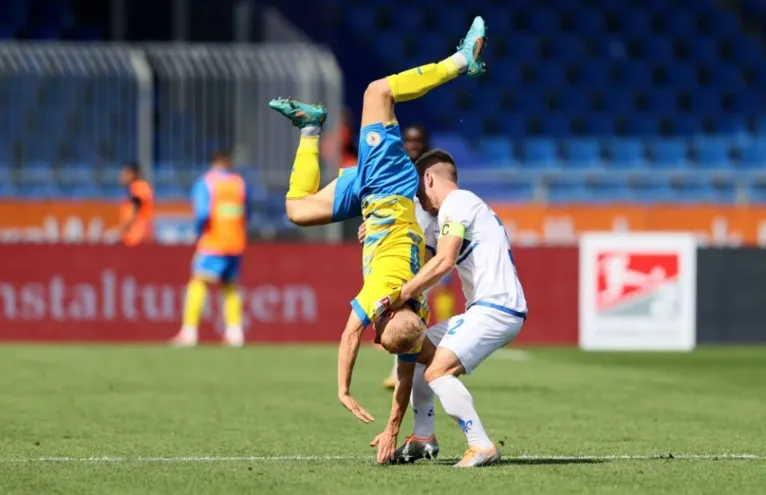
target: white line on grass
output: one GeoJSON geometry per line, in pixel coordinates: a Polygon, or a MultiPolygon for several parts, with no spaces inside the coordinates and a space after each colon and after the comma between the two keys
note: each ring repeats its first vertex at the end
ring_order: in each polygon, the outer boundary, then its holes
{"type": "MultiPolygon", "coordinates": [[[[232,462],[267,462],[290,461],[321,461],[344,460],[372,460],[373,456],[346,456],[279,455],[275,456],[199,456],[177,457],[112,457],[108,456],[74,457],[0,458],[0,463],[121,463],[127,462],[150,463],[201,463],[232,462]]],[[[524,454],[517,456],[504,456],[503,459],[511,461],[569,462],[588,461],[601,462],[615,461],[675,459],[682,460],[708,460],[721,459],[744,460],[766,460],[766,455],[721,453],[722,454],[672,454],[638,455],[539,455],[524,454]]]]}

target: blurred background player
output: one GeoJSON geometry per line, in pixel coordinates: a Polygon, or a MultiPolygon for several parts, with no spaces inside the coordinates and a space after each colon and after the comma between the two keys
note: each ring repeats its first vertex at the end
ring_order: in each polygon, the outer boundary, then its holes
{"type": "Polygon", "coordinates": [[[248,188],[243,178],[234,171],[231,156],[225,152],[215,152],[212,157],[210,170],[196,181],[192,190],[192,201],[198,237],[197,248],[192,265],[192,277],[187,286],[182,328],[172,343],[179,346],[195,346],[198,338],[198,328],[207,297],[209,284],[219,284],[222,294],[225,329],[224,340],[227,345],[238,348],[244,344],[242,301],[236,283],[241,269],[242,257],[247,244],[247,223],[250,216],[250,206],[248,188]]]}
{"type": "Polygon", "coordinates": [[[153,236],[153,224],[154,196],[153,191],[149,183],[141,178],[139,165],[133,161],[124,165],[119,174],[119,182],[127,188],[128,197],[120,207],[120,230],[122,242],[128,246],[135,246],[151,240],[153,236]]]}

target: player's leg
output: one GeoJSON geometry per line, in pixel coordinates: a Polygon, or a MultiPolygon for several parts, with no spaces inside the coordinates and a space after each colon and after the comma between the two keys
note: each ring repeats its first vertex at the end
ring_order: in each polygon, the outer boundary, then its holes
{"type": "Polygon", "coordinates": [[[384,388],[391,390],[395,388],[398,380],[397,376],[398,362],[398,358],[394,355],[393,363],[393,367],[390,372],[389,376],[384,379],[383,384],[384,388]]]}
{"type": "Polygon", "coordinates": [[[500,457],[499,452],[487,435],[482,422],[475,408],[471,394],[457,377],[463,374],[473,372],[480,363],[496,350],[508,344],[519,332],[524,320],[520,317],[504,313],[498,310],[474,307],[470,310],[447,331],[425,373],[426,380],[440,400],[446,412],[456,420],[463,430],[469,443],[469,448],[464,457],[455,467],[470,467],[486,465],[497,461],[500,457]]]}
{"type": "Polygon", "coordinates": [[[377,123],[389,123],[394,121],[393,104],[418,98],[435,88],[462,74],[477,76],[485,72],[485,67],[480,55],[486,40],[486,29],[484,21],[481,17],[476,17],[466,36],[459,46],[456,53],[440,62],[423,65],[373,82],[368,87],[365,93],[361,123],[362,127],[377,123]]]}
{"type": "Polygon", "coordinates": [[[435,434],[435,422],[434,393],[425,378],[425,372],[428,365],[433,359],[437,346],[450,327],[451,322],[447,320],[434,325],[427,330],[423,346],[415,369],[411,402],[414,419],[413,432],[396,451],[394,456],[395,462],[406,463],[414,462],[424,458],[429,459],[434,458],[438,455],[439,447],[435,434]]]}
{"type": "Polygon", "coordinates": [[[243,316],[243,307],[242,298],[236,283],[239,277],[241,266],[241,256],[227,256],[226,265],[221,278],[221,288],[223,303],[223,314],[225,326],[224,341],[229,347],[242,347],[244,343],[243,316]]]}
{"type": "Polygon", "coordinates": [[[223,257],[197,253],[192,262],[192,275],[188,284],[185,297],[181,332],[173,340],[171,344],[182,347],[187,347],[196,345],[198,338],[198,329],[207,298],[209,285],[218,282],[224,266],[223,257]]]}
{"type": "Polygon", "coordinates": [[[270,107],[288,118],[300,131],[300,138],[289,182],[289,187],[286,197],[286,210],[289,220],[299,226],[323,225],[332,222],[335,181],[319,191],[320,178],[319,139],[327,114],[326,109],[320,105],[307,104],[284,98],[278,98],[269,102],[270,107]]]}

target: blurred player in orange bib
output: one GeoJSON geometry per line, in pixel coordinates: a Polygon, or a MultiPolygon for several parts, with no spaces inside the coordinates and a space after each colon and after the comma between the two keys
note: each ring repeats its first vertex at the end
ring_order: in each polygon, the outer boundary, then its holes
{"type": "Polygon", "coordinates": [[[120,207],[120,229],[122,242],[128,246],[135,246],[151,240],[153,236],[153,222],[154,199],[153,192],[149,183],[142,179],[140,175],[139,165],[135,163],[127,163],[120,172],[120,181],[128,190],[128,198],[120,207]]]}
{"type": "Polygon", "coordinates": [[[225,327],[224,341],[228,346],[239,347],[245,343],[242,322],[242,301],[236,283],[240,273],[242,259],[247,243],[247,222],[250,216],[249,195],[247,185],[242,177],[234,172],[231,158],[227,153],[217,152],[212,157],[210,170],[194,184],[192,192],[193,209],[198,236],[197,249],[192,264],[192,276],[187,288],[182,328],[172,343],[179,346],[193,346],[197,344],[199,322],[205,305],[209,284],[219,284],[222,292],[225,327]]]}

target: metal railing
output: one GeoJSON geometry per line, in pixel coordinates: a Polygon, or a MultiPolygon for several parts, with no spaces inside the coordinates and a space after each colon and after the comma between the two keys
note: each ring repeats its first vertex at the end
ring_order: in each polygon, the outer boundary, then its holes
{"type": "MultiPolygon", "coordinates": [[[[192,182],[203,172],[214,149],[229,149],[247,180],[263,194],[258,209],[260,216],[252,223],[257,235],[270,237],[290,228],[284,220],[283,200],[298,139],[298,131],[268,107],[268,100],[279,95],[325,104],[330,114],[325,129],[331,133],[340,120],[342,105],[342,75],[333,55],[328,50],[306,43],[277,44],[165,45],[91,45],[60,43],[0,43],[0,165],[23,171],[31,163],[39,163],[48,170],[68,170],[74,166],[113,169],[128,160],[139,160],[148,179],[156,184],[158,198],[184,199],[192,182]]],[[[336,228],[299,230],[288,235],[335,240],[338,236],[336,228]]],[[[337,170],[341,150],[324,147],[323,163],[328,172],[337,170]]],[[[323,173],[325,184],[338,173],[323,173]]],[[[9,174],[16,181],[24,179],[24,174],[9,174]]]]}
{"type": "Polygon", "coordinates": [[[101,45],[0,43],[0,161],[17,168],[32,163],[44,164],[55,169],[74,164],[89,164],[95,167],[105,164],[118,163],[129,157],[147,160],[151,158],[152,137],[146,131],[152,115],[152,74],[142,52],[125,46],[108,47],[101,45]]]}

